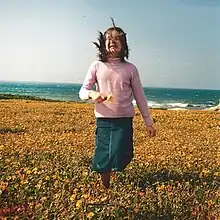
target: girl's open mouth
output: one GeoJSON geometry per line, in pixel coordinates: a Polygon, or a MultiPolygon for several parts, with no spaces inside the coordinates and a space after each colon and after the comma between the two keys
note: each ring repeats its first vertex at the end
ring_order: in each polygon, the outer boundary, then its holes
{"type": "Polygon", "coordinates": [[[110,45],[110,48],[117,48],[117,46],[115,45],[110,45]]]}

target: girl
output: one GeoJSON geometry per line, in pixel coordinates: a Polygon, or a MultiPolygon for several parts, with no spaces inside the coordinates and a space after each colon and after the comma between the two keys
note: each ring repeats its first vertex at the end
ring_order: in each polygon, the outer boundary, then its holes
{"type": "Polygon", "coordinates": [[[109,188],[111,171],[123,171],[133,158],[133,124],[134,108],[132,102],[134,97],[141,113],[150,137],[156,136],[156,131],[153,126],[148,107],[144,94],[138,71],[135,65],[125,60],[129,55],[126,34],[120,27],[116,27],[112,18],[113,26],[106,30],[103,34],[99,32],[99,44],[94,42],[98,49],[99,53],[99,60],[92,63],[88,71],[85,79],[79,93],[80,100],[85,100],[92,99],[95,103],[96,128],[95,135],[95,148],[92,165],[94,171],[100,173],[103,185],[107,188],[109,188]],[[96,83],[96,91],[91,90],[96,83]]]}

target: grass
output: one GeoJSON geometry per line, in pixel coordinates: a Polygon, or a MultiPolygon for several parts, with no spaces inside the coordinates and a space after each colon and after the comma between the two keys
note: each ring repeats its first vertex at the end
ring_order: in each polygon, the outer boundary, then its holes
{"type": "Polygon", "coordinates": [[[47,99],[34,96],[25,95],[21,95],[5,94],[0,94],[0,100],[8,100],[13,99],[32,100],[40,101],[55,102],[60,102],[57,100],[47,99]]]}

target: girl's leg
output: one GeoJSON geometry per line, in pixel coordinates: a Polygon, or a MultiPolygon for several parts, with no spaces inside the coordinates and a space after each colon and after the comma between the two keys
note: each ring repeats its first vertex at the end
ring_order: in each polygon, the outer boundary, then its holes
{"type": "Polygon", "coordinates": [[[107,173],[100,173],[101,179],[104,186],[104,187],[108,189],[110,185],[110,172],[105,172],[107,173]]]}

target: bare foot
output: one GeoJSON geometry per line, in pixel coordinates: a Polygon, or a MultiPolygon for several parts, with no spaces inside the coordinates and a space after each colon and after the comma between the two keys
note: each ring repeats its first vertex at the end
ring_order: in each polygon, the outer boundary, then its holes
{"type": "Polygon", "coordinates": [[[101,176],[102,183],[105,188],[108,189],[109,189],[110,183],[110,172],[106,172],[108,173],[102,173],[100,174],[101,176]]]}

